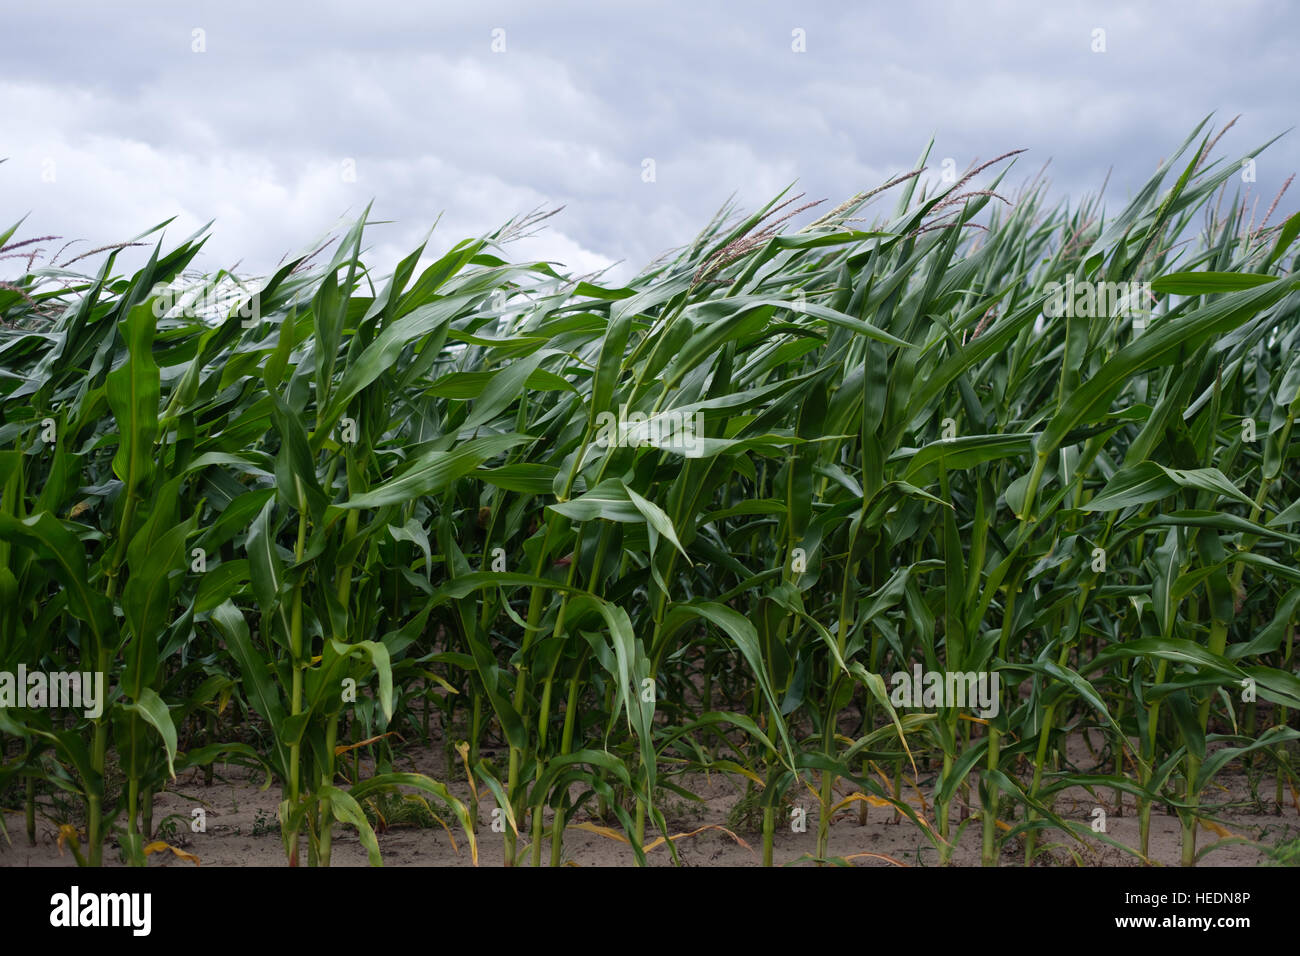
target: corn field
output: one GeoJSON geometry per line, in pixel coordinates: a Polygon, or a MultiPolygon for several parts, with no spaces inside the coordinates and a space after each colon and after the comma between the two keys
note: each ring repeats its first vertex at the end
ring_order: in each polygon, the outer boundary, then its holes
{"type": "Polygon", "coordinates": [[[1270,807],[1295,815],[1300,688],[1294,646],[1300,599],[1300,305],[1293,247],[1300,219],[1253,222],[1236,192],[1239,157],[1217,158],[1204,122],[1115,214],[1097,197],[1050,205],[1043,181],[1006,191],[1014,153],[944,183],[910,172],[830,209],[783,195],[750,215],[727,205],[696,238],[617,287],[510,257],[510,241],[543,225],[538,213],[444,251],[427,240],[382,277],[366,268],[366,215],[328,245],[258,278],[188,272],[205,232],[170,248],[150,230],[148,264],[127,278],[114,272],[122,247],[57,265],[49,238],[0,233],[9,279],[0,286],[0,665],[0,837],[17,844],[50,819],[79,864],[146,863],[161,850],[154,803],[181,774],[247,767],[277,791],[285,861],[327,867],[340,832],[383,862],[372,812],[381,795],[418,797],[473,862],[562,866],[573,827],[596,818],[640,865],[657,845],[676,862],[680,839],[662,809],[704,773],[734,780],[754,806],[756,853],[766,865],[792,862],[778,850],[795,802],[811,807],[803,862],[826,863],[832,818],[896,817],[947,864],[965,833],[985,866],[1041,863],[1050,848],[1109,842],[1133,863],[1149,862],[1152,811],[1178,816],[1183,865],[1195,865],[1216,839],[1220,778],[1261,773],[1270,807]],[[1140,839],[1121,843],[1057,800],[1073,787],[1137,813],[1140,839]],[[71,674],[103,688],[95,707],[60,706],[31,692],[33,674],[71,674]],[[395,770],[401,748],[430,741],[441,727],[445,774],[395,770]]]}

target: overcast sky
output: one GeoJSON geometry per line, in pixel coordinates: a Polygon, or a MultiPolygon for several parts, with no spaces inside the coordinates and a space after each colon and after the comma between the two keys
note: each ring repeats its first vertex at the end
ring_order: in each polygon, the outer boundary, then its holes
{"type": "MultiPolygon", "coordinates": [[[[429,248],[436,252],[538,206],[567,206],[540,237],[514,247],[512,257],[548,257],[583,272],[623,259],[614,277],[629,275],[661,252],[689,241],[731,193],[752,209],[789,184],[833,203],[908,169],[933,135],[932,170],[951,157],[957,169],[1023,147],[1011,180],[1028,179],[1048,160],[1053,192],[1062,197],[1094,192],[1113,166],[1107,198],[1115,210],[1207,113],[1219,124],[1243,114],[1216,152],[1235,157],[1298,124],[1300,7],[1278,0],[1158,3],[768,2],[424,2],[316,0],[310,4],[193,0],[120,3],[47,1],[5,6],[6,57],[0,83],[2,228],[30,212],[17,239],[49,234],[86,241],[79,250],[126,239],[173,215],[167,238],[178,242],[211,218],[217,220],[199,266],[258,273],[374,201],[371,263],[389,267],[443,215],[429,248]]],[[[1271,146],[1255,167],[1261,214],[1300,161],[1300,129],[1271,146]]],[[[1300,207],[1298,183],[1271,220],[1300,207]]]]}

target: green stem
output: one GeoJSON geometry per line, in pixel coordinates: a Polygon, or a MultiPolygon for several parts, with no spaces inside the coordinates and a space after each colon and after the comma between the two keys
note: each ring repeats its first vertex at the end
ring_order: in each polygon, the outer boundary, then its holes
{"type": "MultiPolygon", "coordinates": [[[[320,829],[318,859],[318,864],[323,867],[329,867],[331,863],[333,814],[331,798],[327,794],[320,799],[320,829]]],[[[322,769],[320,783],[322,788],[333,785],[335,760],[334,754],[340,714],[334,714],[329,718],[326,731],[325,751],[325,765],[322,769]]]]}
{"type": "MultiPolygon", "coordinates": [[[[302,711],[303,695],[303,663],[304,657],[302,591],[302,581],[301,576],[294,586],[292,601],[290,630],[291,678],[290,717],[295,717],[302,711]]],[[[296,811],[299,803],[301,778],[301,737],[290,745],[289,760],[288,804],[290,813],[296,811]]],[[[295,555],[295,561],[301,561],[305,550],[307,535],[307,516],[305,504],[305,494],[300,480],[295,479],[298,493],[299,519],[295,555]]],[[[297,866],[299,861],[299,831],[296,825],[285,832],[289,866],[297,866]]]]}
{"type": "MultiPolygon", "coordinates": [[[[570,681],[560,751],[561,755],[571,753],[574,734],[583,667],[590,649],[584,648],[570,681]]],[[[553,822],[552,835],[551,864],[554,868],[560,865],[563,842],[563,832],[566,819],[567,796],[560,804],[553,822]]]]}
{"type": "MultiPolygon", "coordinates": [[[[1034,771],[1030,792],[1031,799],[1037,799],[1041,782],[1042,772],[1054,724],[1054,719],[1058,701],[1053,701],[1045,710],[1036,752],[1034,771]]],[[[1032,865],[1036,842],[1036,833],[1032,829],[1027,831],[1025,842],[1026,851],[1025,862],[1026,867],[1032,865]]],[[[1058,658],[1058,666],[1065,667],[1069,658],[1069,645],[1064,643],[1058,658]]],[[[1028,818],[1031,822],[1037,820],[1038,816],[1034,810],[1030,809],[1028,818]]]]}

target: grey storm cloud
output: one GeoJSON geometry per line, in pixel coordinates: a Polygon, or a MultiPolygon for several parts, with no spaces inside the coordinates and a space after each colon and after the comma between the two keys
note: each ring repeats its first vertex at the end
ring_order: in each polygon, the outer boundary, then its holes
{"type": "MultiPolygon", "coordinates": [[[[752,210],[792,183],[811,198],[838,201],[910,168],[932,136],[931,169],[950,157],[957,169],[1023,147],[1009,182],[1029,179],[1047,162],[1053,196],[1078,199],[1109,178],[1106,199],[1116,208],[1208,113],[1219,126],[1243,114],[1216,152],[1232,160],[1296,125],[1295,46],[1300,16],[1287,2],[1129,4],[675,2],[634,4],[347,2],[305,4],[145,2],[121,5],[56,1],[7,9],[8,52],[0,92],[7,123],[0,149],[0,194],[9,224],[28,213],[22,236],[53,234],[95,246],[125,240],[172,216],[169,238],[179,240],[215,218],[212,236],[198,264],[265,270],[373,202],[372,263],[381,268],[418,243],[437,220],[431,251],[538,207],[567,207],[513,254],[555,260],[584,273],[619,262],[625,273],[690,240],[729,196],[752,210]]],[[[1266,150],[1241,195],[1262,213],[1300,162],[1300,134],[1291,133],[1266,150]]],[[[1296,209],[1299,186],[1280,203],[1273,221],[1296,209]]]]}

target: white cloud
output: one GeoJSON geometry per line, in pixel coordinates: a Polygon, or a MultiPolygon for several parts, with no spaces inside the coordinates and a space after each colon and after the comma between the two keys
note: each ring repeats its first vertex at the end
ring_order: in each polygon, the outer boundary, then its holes
{"type": "MultiPolygon", "coordinates": [[[[1111,199],[1130,192],[1206,113],[1247,113],[1220,149],[1243,151],[1295,124],[1290,43],[1300,14],[1279,0],[1225,6],[1201,0],[1168,10],[1116,3],[970,5],[948,0],[920,8],[815,7],[770,1],[725,8],[679,0],[611,9],[560,1],[543,7],[519,1],[446,10],[414,2],[325,0],[306,18],[296,10],[242,0],[198,10],[145,0],[130,18],[89,0],[10,10],[9,34],[26,38],[11,51],[0,93],[8,134],[0,148],[0,200],[11,222],[30,210],[23,235],[55,234],[97,245],[123,240],[171,216],[170,240],[217,219],[200,264],[267,269],[373,199],[377,225],[370,242],[377,267],[414,247],[441,213],[438,239],[484,234],[528,209],[567,206],[540,236],[511,254],[556,259],[583,273],[622,259],[617,275],[628,277],[660,252],[689,242],[730,194],[751,210],[788,185],[833,203],[909,167],[932,134],[937,158],[953,156],[958,166],[1027,146],[1011,182],[1033,174],[1049,156],[1059,192],[1094,190],[1112,165],[1111,199]],[[1094,27],[1107,30],[1107,53],[1093,54],[1088,44],[1094,27]],[[808,53],[790,50],[792,28],[807,30],[808,53]],[[191,29],[206,29],[207,53],[191,53],[191,29]],[[494,27],[507,30],[507,53],[490,52],[494,27]],[[656,159],[656,182],[643,183],[641,161],[656,159]],[[355,161],[355,182],[341,174],[348,159],[355,161]]],[[[1292,135],[1264,154],[1255,190],[1267,201],[1300,162],[1300,146],[1292,135]]],[[[1298,188],[1275,216],[1297,209],[1298,188]]]]}

